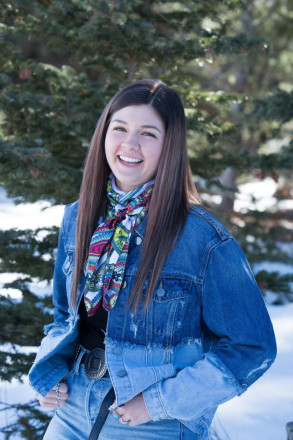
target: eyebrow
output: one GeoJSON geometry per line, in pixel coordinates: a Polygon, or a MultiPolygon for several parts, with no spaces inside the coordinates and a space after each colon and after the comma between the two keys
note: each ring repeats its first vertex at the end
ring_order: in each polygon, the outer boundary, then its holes
{"type": "MultiPolygon", "coordinates": [[[[161,133],[162,133],[160,129],[157,127],[153,125],[143,125],[140,127],[145,128],[151,128],[156,130],[161,133]]],[[[128,125],[127,122],[123,121],[124,120],[114,119],[116,120],[112,120],[111,123],[114,122],[122,123],[123,124],[128,125]]]]}

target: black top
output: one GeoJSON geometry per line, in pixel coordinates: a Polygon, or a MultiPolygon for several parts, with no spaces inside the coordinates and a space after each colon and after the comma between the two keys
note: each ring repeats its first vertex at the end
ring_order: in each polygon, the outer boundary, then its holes
{"type": "Polygon", "coordinates": [[[88,317],[84,302],[82,298],[79,309],[80,319],[80,344],[84,346],[86,349],[91,350],[95,348],[100,348],[105,349],[104,342],[104,336],[106,329],[107,323],[108,313],[103,307],[101,303],[96,313],[92,316],[88,317]]]}

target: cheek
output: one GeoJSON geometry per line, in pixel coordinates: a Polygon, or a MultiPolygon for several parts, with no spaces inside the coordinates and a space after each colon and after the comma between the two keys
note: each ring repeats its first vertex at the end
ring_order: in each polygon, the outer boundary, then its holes
{"type": "Polygon", "coordinates": [[[152,166],[156,172],[157,170],[159,165],[160,159],[162,152],[162,148],[158,148],[160,149],[156,149],[155,153],[153,154],[152,161],[152,166]]]}
{"type": "Polygon", "coordinates": [[[111,136],[106,136],[105,141],[105,152],[107,160],[111,159],[112,154],[113,155],[115,147],[115,145],[112,139],[111,140],[111,136]]]}
{"type": "Polygon", "coordinates": [[[123,141],[123,134],[119,132],[111,132],[107,134],[105,138],[105,150],[107,155],[107,150],[110,154],[111,153],[115,152],[123,141]]]}

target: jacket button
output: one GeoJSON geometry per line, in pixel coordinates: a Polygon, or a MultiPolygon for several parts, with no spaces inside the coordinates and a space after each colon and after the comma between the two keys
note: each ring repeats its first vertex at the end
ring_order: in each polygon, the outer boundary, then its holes
{"type": "Polygon", "coordinates": [[[135,240],[136,245],[140,245],[142,242],[142,238],[138,236],[137,236],[135,240]]]}
{"type": "Polygon", "coordinates": [[[128,281],[124,280],[122,285],[122,289],[125,289],[127,286],[127,282],[128,281]]]}
{"type": "Polygon", "coordinates": [[[113,353],[116,355],[121,355],[122,353],[122,348],[120,347],[116,347],[113,349],[113,353]]]}
{"type": "Polygon", "coordinates": [[[159,287],[156,292],[157,296],[161,298],[162,297],[165,295],[165,291],[162,286],[162,282],[161,282],[159,287]]]}
{"type": "Polygon", "coordinates": [[[123,377],[127,375],[127,374],[126,370],[122,370],[124,369],[120,370],[119,370],[117,374],[119,377],[123,377]]]}

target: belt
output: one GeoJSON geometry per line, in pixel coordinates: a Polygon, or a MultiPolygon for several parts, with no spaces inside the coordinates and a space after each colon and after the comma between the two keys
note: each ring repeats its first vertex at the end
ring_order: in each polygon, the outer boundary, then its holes
{"type": "MultiPolygon", "coordinates": [[[[98,380],[105,376],[108,370],[105,355],[105,351],[99,348],[95,348],[89,352],[84,352],[80,360],[80,364],[84,364],[85,373],[89,379],[94,380],[98,380]]],[[[113,386],[106,395],[103,400],[97,417],[90,433],[88,440],[97,440],[102,429],[106,419],[109,413],[109,408],[113,403],[115,399],[115,394],[113,386]]],[[[76,348],[74,360],[75,362],[78,360],[79,356],[83,349],[79,343],[76,348]]]]}
{"type": "MultiPolygon", "coordinates": [[[[85,373],[89,379],[94,380],[98,380],[102,378],[106,374],[108,370],[106,362],[105,351],[100,348],[96,348],[88,352],[84,352],[80,361],[80,364],[84,364],[85,373]]],[[[78,358],[83,349],[79,343],[76,348],[74,361],[77,361],[78,358]]]]}
{"type": "Polygon", "coordinates": [[[107,417],[109,413],[109,408],[113,403],[115,399],[115,393],[113,387],[112,387],[104,398],[100,408],[100,410],[94,424],[89,436],[88,440],[97,440],[107,417]]]}

